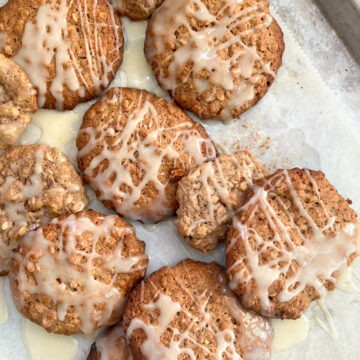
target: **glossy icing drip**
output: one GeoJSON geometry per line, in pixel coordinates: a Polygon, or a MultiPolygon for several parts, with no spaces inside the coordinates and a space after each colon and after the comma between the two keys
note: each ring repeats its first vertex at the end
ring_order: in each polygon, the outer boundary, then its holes
{"type": "MultiPolygon", "coordinates": [[[[23,239],[23,246],[31,248],[24,259],[20,254],[13,255],[20,265],[18,278],[19,286],[19,291],[31,294],[42,294],[52,299],[57,304],[57,320],[63,321],[69,310],[73,309],[80,319],[80,328],[85,333],[91,333],[95,328],[109,324],[109,319],[114,317],[118,318],[118,314],[126,300],[114,284],[119,274],[126,274],[144,269],[141,263],[145,256],[124,257],[122,254],[124,242],[124,238],[119,241],[110,253],[101,254],[99,240],[105,243],[112,240],[111,232],[119,232],[125,236],[134,232],[134,228],[128,227],[120,228],[114,226],[117,216],[110,216],[98,218],[100,222],[97,226],[87,217],[76,218],[73,214],[60,221],[56,218],[50,223],[61,227],[59,240],[54,244],[45,238],[42,229],[27,233],[23,239]],[[91,252],[79,245],[76,239],[81,236],[90,237],[92,241],[91,252]],[[96,267],[100,265],[110,276],[110,280],[98,278],[96,267]],[[27,279],[25,275],[25,269],[35,277],[36,283],[27,279]],[[36,258],[36,263],[32,262],[36,258]]],[[[47,321],[44,317],[43,321],[47,321]]]]}
{"type": "Polygon", "coordinates": [[[60,335],[48,333],[41,327],[30,321],[25,318],[23,325],[23,338],[30,360],[74,360],[77,352],[78,344],[77,340],[71,336],[60,335]]]}
{"type": "MultiPolygon", "coordinates": [[[[347,223],[342,230],[334,232],[335,217],[330,217],[321,199],[319,189],[315,180],[307,170],[306,175],[313,186],[317,199],[327,218],[327,223],[323,228],[319,228],[304,206],[291,181],[288,171],[284,170],[266,181],[264,187],[257,186],[253,187],[254,195],[238,212],[246,210],[253,205],[257,206],[244,224],[240,222],[238,217],[234,217],[233,226],[238,232],[227,248],[228,253],[237,242],[241,241],[244,245],[246,252],[246,256],[232,264],[228,271],[231,277],[230,288],[235,289],[241,283],[255,282],[257,291],[264,315],[271,315],[272,311],[270,300],[270,286],[284,274],[293,274],[285,280],[285,285],[276,296],[280,302],[286,302],[291,300],[302,292],[308,285],[312,286],[323,296],[325,291],[324,280],[336,283],[335,273],[343,271],[347,266],[347,262],[350,256],[356,253],[357,243],[359,236],[359,225],[354,223],[347,223]],[[286,226],[271,205],[268,198],[275,193],[275,185],[284,182],[299,213],[304,218],[311,228],[312,236],[307,239],[295,223],[282,200],[278,196],[276,199],[291,222],[291,226],[286,226]],[[255,229],[248,226],[257,209],[261,210],[274,234],[272,241],[265,241],[255,229]],[[280,254],[267,263],[260,261],[262,254],[270,250],[280,254]],[[295,231],[301,239],[301,245],[297,245],[292,241],[291,231],[295,231]]],[[[245,293],[241,298],[245,305],[249,299],[245,293]]]]}

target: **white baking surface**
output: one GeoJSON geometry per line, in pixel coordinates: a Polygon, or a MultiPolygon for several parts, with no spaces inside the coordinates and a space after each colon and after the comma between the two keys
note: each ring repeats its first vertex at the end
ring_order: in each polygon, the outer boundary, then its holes
{"type": "MultiPolygon", "coordinates": [[[[284,63],[274,84],[268,94],[256,107],[244,114],[241,120],[224,125],[216,121],[204,123],[208,131],[219,143],[231,150],[247,148],[257,156],[272,170],[281,167],[300,166],[323,170],[342,195],[352,199],[354,209],[360,212],[360,131],[360,70],[347,53],[341,42],[319,12],[313,0],[272,0],[272,10],[284,30],[286,45],[284,63]]],[[[360,358],[360,333],[357,328],[360,321],[360,295],[355,286],[348,282],[344,275],[343,291],[338,290],[330,294],[325,300],[339,339],[335,340],[329,335],[331,324],[324,317],[323,310],[315,303],[306,313],[309,330],[304,319],[300,322],[276,324],[276,329],[280,326],[275,343],[278,350],[305,339],[301,343],[287,351],[274,354],[273,360],[341,359],[354,360],[360,358]]],[[[4,281],[4,296],[7,306],[1,306],[2,298],[0,289],[0,316],[7,314],[7,321],[0,325],[0,360],[42,360],[37,349],[29,352],[26,347],[34,346],[57,339],[56,334],[49,337],[34,326],[30,326],[17,312],[11,298],[6,277],[4,281]]],[[[223,247],[206,257],[187,246],[178,236],[173,221],[167,221],[152,227],[146,227],[134,222],[139,237],[147,242],[147,252],[150,256],[149,273],[164,265],[172,265],[186,257],[207,261],[224,262],[223,247]]],[[[73,112],[60,113],[52,111],[41,111],[35,115],[32,123],[20,143],[40,142],[59,147],[74,162],[76,150],[74,140],[84,112],[89,104],[78,106],[73,112]]],[[[125,19],[124,23],[127,36],[127,46],[123,65],[112,85],[144,88],[161,95],[165,94],[157,86],[142,53],[145,23],[134,24],[125,19]]],[[[85,360],[93,339],[85,336],[75,336],[64,341],[61,337],[57,346],[60,360],[73,360],[71,352],[61,352],[68,342],[73,350],[77,346],[76,360],[85,360]]],[[[96,201],[93,193],[89,191],[92,209],[104,211],[103,207],[96,201]]],[[[354,266],[354,272],[360,273],[360,260],[354,266]]],[[[48,352],[48,359],[54,360],[48,352]]],[[[333,330],[332,337],[337,337],[333,330]]],[[[6,1],[0,0],[0,5],[6,1]]]]}

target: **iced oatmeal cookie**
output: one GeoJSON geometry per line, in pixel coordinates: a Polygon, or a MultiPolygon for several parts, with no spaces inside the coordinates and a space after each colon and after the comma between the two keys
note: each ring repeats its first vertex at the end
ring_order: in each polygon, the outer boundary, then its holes
{"type": "Polygon", "coordinates": [[[116,215],[106,216],[91,210],[63,216],[52,220],[49,224],[27,233],[18,248],[13,251],[11,263],[10,280],[13,297],[18,310],[28,318],[51,332],[63,334],[89,333],[101,327],[116,324],[120,319],[127,296],[135,284],[145,276],[148,259],[145,252],[145,244],[137,239],[134,228],[123,219],[116,215]]]}
{"type": "Polygon", "coordinates": [[[220,241],[224,240],[226,236],[227,228],[231,221],[233,214],[243,203],[247,191],[253,184],[253,182],[263,178],[266,173],[264,168],[248,151],[243,151],[228,155],[221,155],[213,161],[205,163],[180,180],[177,192],[177,199],[179,203],[179,208],[177,211],[178,218],[176,224],[180,235],[187,241],[189,245],[201,251],[206,252],[214,249],[220,241]]]}
{"type": "Polygon", "coordinates": [[[246,311],[237,301],[232,292],[228,289],[223,268],[215,263],[207,264],[190,260],[186,260],[171,268],[165,267],[154,273],[142,283],[137,286],[130,296],[124,314],[124,324],[128,343],[136,359],[146,359],[150,360],[165,359],[195,359],[204,360],[227,359],[266,360],[271,358],[271,352],[272,330],[269,322],[262,317],[246,311]]]}
{"type": "Polygon", "coordinates": [[[107,0],[12,0],[0,8],[0,52],[14,61],[23,69],[38,92],[38,105],[42,108],[63,110],[73,109],[78,103],[87,101],[95,97],[105,89],[114,77],[122,61],[123,55],[123,37],[121,20],[107,0]]]}
{"type": "Polygon", "coordinates": [[[265,95],[273,81],[282,62],[282,56],[284,49],[283,34],[275,19],[270,14],[268,1],[258,0],[216,0],[166,0],[154,14],[150,20],[146,35],[145,52],[148,61],[152,67],[160,86],[167,90],[181,107],[191,111],[203,119],[219,118],[225,120],[239,117],[245,111],[254,105],[265,95]]]}
{"type": "Polygon", "coordinates": [[[85,115],[77,140],[79,169],[83,172],[85,181],[95,190],[96,194],[106,207],[116,210],[120,214],[129,218],[146,222],[156,222],[174,215],[177,207],[176,192],[178,181],[192,168],[216,157],[216,150],[203,127],[194,121],[180,109],[167,101],[143,90],[123,88],[113,88],[108,91],[105,96],[92,106],[85,115]]]}
{"type": "Polygon", "coordinates": [[[230,285],[244,306],[265,316],[280,318],[297,319],[307,309],[311,302],[323,296],[327,290],[334,290],[339,274],[349,266],[356,256],[360,236],[360,226],[356,213],[349,207],[349,202],[342,198],[328,181],[322,172],[296,168],[291,170],[280,170],[258,182],[249,193],[247,201],[239,210],[227,235],[227,269],[230,285]]]}

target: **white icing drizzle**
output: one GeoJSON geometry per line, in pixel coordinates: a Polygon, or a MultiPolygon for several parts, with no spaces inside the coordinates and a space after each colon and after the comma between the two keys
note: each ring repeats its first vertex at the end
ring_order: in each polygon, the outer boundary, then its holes
{"type": "MultiPolygon", "coordinates": [[[[222,276],[219,282],[223,285],[224,305],[230,311],[232,316],[241,323],[243,334],[242,338],[236,338],[233,330],[220,328],[208,309],[208,305],[211,298],[211,291],[198,295],[191,293],[184,287],[174,274],[175,281],[192,300],[193,304],[185,309],[181,304],[172,300],[169,296],[164,294],[159,290],[152,301],[144,306],[145,311],[159,313],[154,324],[147,324],[139,318],[132,319],[126,333],[128,340],[134,331],[140,329],[146,334],[146,339],[140,346],[142,354],[149,360],[159,360],[178,359],[181,355],[193,360],[198,358],[194,349],[199,348],[205,353],[206,358],[221,360],[225,357],[235,360],[242,360],[241,356],[236,350],[236,344],[246,353],[246,358],[250,360],[266,360],[269,355],[262,344],[268,338],[270,331],[269,324],[258,316],[244,310],[228,288],[225,280],[222,276]],[[199,343],[194,335],[199,333],[208,334],[216,340],[216,348],[213,352],[206,346],[210,342],[199,343]],[[185,329],[181,331],[171,324],[178,317],[180,313],[184,314],[189,323],[185,329]],[[161,341],[164,333],[172,332],[170,339],[165,346],[161,341]],[[196,317],[193,312],[193,307],[200,314],[196,317]],[[191,348],[185,345],[191,343],[191,348]],[[191,313],[186,309],[192,309],[191,313]]],[[[151,282],[155,290],[157,286],[151,282]]]]}
{"type": "MultiPolygon", "coordinates": [[[[64,86],[71,91],[77,92],[80,97],[85,97],[85,90],[94,96],[109,84],[108,75],[113,73],[113,65],[118,59],[111,63],[106,57],[106,53],[103,42],[105,41],[101,35],[101,28],[111,27],[116,41],[114,51],[118,51],[123,45],[118,33],[119,26],[115,23],[115,15],[111,5],[106,2],[111,18],[111,25],[97,22],[97,0],[93,1],[93,12],[88,16],[88,0],[49,0],[48,2],[39,6],[35,18],[26,23],[22,39],[22,45],[13,60],[22,67],[38,90],[38,100],[40,108],[45,105],[47,90],[56,100],[56,109],[63,110],[64,102],[63,92],[64,86]],[[75,6],[79,13],[78,25],[82,35],[86,52],[86,63],[88,67],[92,86],[88,86],[89,79],[85,80],[87,75],[74,53],[69,40],[67,17],[71,6],[75,6]],[[55,74],[50,84],[47,84],[49,74],[48,68],[55,61],[55,74]],[[94,41],[89,38],[94,36],[94,41]],[[93,86],[96,91],[91,91],[93,86]]],[[[77,17],[75,12],[72,17],[77,17]]]]}
{"type": "MultiPolygon", "coordinates": [[[[126,257],[122,256],[124,237],[134,232],[133,227],[114,227],[117,216],[97,217],[102,222],[96,226],[88,217],[71,215],[62,220],[55,219],[50,223],[61,227],[60,236],[56,243],[52,243],[44,237],[42,228],[30,232],[25,235],[22,242],[23,246],[31,248],[23,259],[20,254],[14,254],[15,259],[19,262],[20,266],[17,278],[19,291],[31,294],[43,294],[53,300],[57,306],[57,317],[58,321],[64,321],[69,309],[72,307],[81,320],[79,326],[84,333],[89,333],[98,327],[109,325],[109,320],[121,312],[122,307],[126,299],[119,291],[114,284],[120,273],[126,274],[145,269],[141,263],[147,256],[138,256],[126,257]],[[103,254],[99,252],[98,244],[100,240],[105,243],[111,240],[111,235],[113,231],[124,236],[110,253],[103,254]],[[81,249],[77,244],[76,238],[82,236],[89,236],[93,242],[91,252],[81,249]],[[111,276],[111,281],[97,279],[96,268],[100,264],[111,276]],[[27,269],[36,279],[36,283],[28,281],[25,274],[27,269]],[[34,257],[37,261],[35,265],[32,261],[34,257]]],[[[47,321],[44,317],[43,321],[47,321]]]]}
{"type": "MultiPolygon", "coordinates": [[[[260,1],[251,6],[246,7],[241,11],[235,11],[236,7],[244,0],[234,0],[226,1],[226,5],[214,16],[201,0],[187,0],[185,1],[165,1],[161,7],[161,18],[153,23],[153,30],[156,38],[160,38],[152,48],[148,47],[148,58],[153,60],[162,53],[169,42],[177,43],[175,34],[178,28],[184,28],[189,34],[189,39],[185,44],[174,51],[170,64],[168,72],[160,74],[159,78],[160,82],[165,89],[174,92],[178,86],[190,79],[179,79],[179,71],[188,63],[192,64],[192,74],[198,74],[206,70],[209,79],[194,79],[194,86],[200,95],[204,93],[214,85],[219,85],[226,91],[233,91],[226,107],[219,116],[224,119],[231,118],[233,110],[239,108],[254,98],[255,93],[254,88],[264,74],[275,76],[268,63],[264,63],[255,46],[247,46],[242,37],[252,34],[263,27],[269,27],[272,22],[272,17],[261,9],[266,5],[265,1],[260,1]],[[244,23],[248,23],[257,18],[262,19],[261,23],[235,35],[231,32],[244,23]],[[196,31],[188,19],[190,16],[206,26],[196,31]],[[233,52],[231,47],[240,45],[242,49],[233,52]],[[231,55],[226,59],[224,58],[228,51],[231,55]],[[256,69],[256,65],[260,65],[260,69],[256,69]],[[240,85],[236,83],[241,79],[240,85]]],[[[213,95],[213,101],[217,97],[213,95]]]]}
{"type": "MultiPolygon", "coordinates": [[[[301,293],[307,285],[313,286],[322,297],[325,292],[323,280],[330,281],[336,283],[335,273],[346,269],[348,258],[356,252],[360,231],[358,223],[347,223],[341,231],[335,232],[333,227],[336,219],[328,214],[321,199],[319,189],[310,172],[306,170],[306,174],[312,185],[318,201],[322,208],[327,219],[327,223],[323,228],[319,228],[305,208],[291,181],[288,171],[284,170],[269,178],[263,187],[257,186],[253,187],[254,195],[239,211],[247,210],[250,206],[255,205],[254,209],[245,224],[240,223],[238,217],[234,217],[233,226],[238,232],[226,249],[228,253],[237,242],[241,241],[246,251],[246,256],[230,265],[228,271],[231,279],[230,286],[233,290],[241,283],[247,283],[252,280],[256,283],[257,295],[261,303],[263,314],[270,317],[272,313],[269,290],[271,285],[280,278],[280,274],[294,274],[285,281],[285,286],[276,296],[279,301],[284,302],[289,301],[301,293]],[[291,217],[285,205],[279,197],[274,197],[292,223],[289,227],[285,225],[275,211],[268,200],[270,195],[275,194],[275,186],[283,181],[292,197],[292,202],[311,228],[312,234],[311,238],[307,239],[291,217]],[[247,226],[257,209],[261,210],[274,234],[271,241],[264,240],[256,230],[247,226]],[[264,264],[260,261],[263,253],[270,250],[277,254],[270,262],[264,264]],[[292,241],[291,231],[295,231],[301,240],[302,245],[297,245],[292,241]],[[294,268],[295,263],[299,269],[294,268]],[[326,231],[331,231],[327,236],[326,231]],[[254,243],[258,249],[254,249],[254,243]]],[[[250,296],[245,293],[242,297],[242,301],[246,306],[250,296]]]]}
{"type": "Polygon", "coordinates": [[[96,348],[100,356],[100,360],[133,360],[133,357],[129,347],[127,346],[126,339],[126,335],[122,325],[121,324],[114,327],[108,331],[102,336],[96,340],[96,348]]]}
{"type": "MultiPolygon", "coordinates": [[[[169,180],[164,181],[159,178],[164,161],[167,159],[188,169],[192,159],[198,165],[216,156],[216,151],[210,139],[203,138],[190,121],[171,126],[166,124],[166,115],[162,118],[152,103],[148,95],[141,93],[137,105],[130,115],[123,115],[120,106],[117,121],[119,125],[123,116],[128,116],[120,134],[114,127],[109,127],[108,123],[104,121],[100,127],[94,128],[90,127],[80,130],[80,134],[84,133],[88,135],[89,139],[86,145],[79,151],[78,158],[85,156],[95,149],[101,143],[103,148],[100,154],[94,157],[89,165],[83,173],[91,178],[91,186],[101,193],[98,199],[112,201],[118,213],[136,220],[140,219],[146,222],[157,221],[172,215],[166,195],[166,188],[169,180]],[[151,219],[147,218],[137,203],[144,189],[151,183],[156,188],[157,194],[156,198],[151,205],[152,210],[151,219]],[[173,131],[177,132],[163,149],[155,143],[161,143],[162,135],[173,131]],[[140,167],[138,184],[132,177],[128,166],[135,163],[140,167]],[[101,169],[95,177],[92,172],[100,166],[107,159],[109,166],[105,169],[101,169]],[[188,163],[181,163],[180,153],[185,153],[189,154],[188,163]],[[174,145],[176,141],[183,141],[183,150],[179,153],[174,145]],[[105,140],[112,135],[117,137],[109,146],[105,140]],[[145,137],[142,133],[142,127],[148,130],[145,137]],[[109,179],[114,179],[113,184],[109,179]],[[205,145],[205,155],[203,153],[205,145]]],[[[121,88],[110,100],[105,97],[104,101],[121,104],[123,100],[123,92],[121,88]]]]}

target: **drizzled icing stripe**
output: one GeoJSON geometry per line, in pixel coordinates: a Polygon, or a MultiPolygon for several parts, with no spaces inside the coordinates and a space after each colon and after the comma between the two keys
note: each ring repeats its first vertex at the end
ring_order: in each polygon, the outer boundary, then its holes
{"type": "Polygon", "coordinates": [[[262,9],[268,6],[267,1],[258,1],[240,11],[236,10],[243,0],[234,0],[226,1],[224,6],[216,15],[212,14],[202,0],[188,0],[186,1],[166,1],[161,7],[161,19],[152,22],[154,46],[147,46],[147,56],[150,61],[157,62],[166,49],[169,43],[175,44],[183,41],[175,39],[178,29],[185,29],[189,35],[186,43],[173,51],[172,58],[167,59],[170,63],[166,71],[161,69],[161,64],[156,64],[155,68],[160,69],[159,80],[161,84],[165,89],[174,93],[178,86],[189,81],[192,75],[195,89],[200,95],[205,93],[214,85],[219,85],[226,91],[231,93],[229,100],[219,117],[226,119],[232,117],[232,110],[240,108],[255,97],[255,86],[265,74],[275,77],[275,73],[271,69],[271,64],[263,61],[261,55],[255,46],[248,46],[243,38],[263,28],[268,28],[273,20],[270,14],[262,9]],[[260,23],[234,35],[237,28],[246,23],[250,24],[257,19],[261,19],[260,23]],[[179,73],[190,62],[193,70],[185,77],[179,73]],[[194,29],[193,24],[188,18],[192,18],[205,26],[199,29],[194,29]],[[171,14],[168,21],[164,20],[167,14],[171,14]],[[206,71],[207,77],[199,76],[206,71]],[[233,51],[234,46],[241,49],[233,51]]]}
{"type": "Polygon", "coordinates": [[[38,91],[38,102],[40,107],[45,106],[49,92],[56,99],[56,108],[62,110],[66,104],[63,93],[64,87],[81,97],[85,97],[86,92],[93,97],[107,87],[110,77],[115,75],[113,68],[121,59],[121,49],[123,45],[122,35],[118,35],[122,26],[117,24],[113,8],[107,1],[100,1],[106,5],[112,23],[108,24],[98,21],[100,16],[97,12],[99,9],[97,0],[91,0],[92,11],[89,15],[89,0],[49,0],[44,4],[40,5],[34,19],[27,21],[21,41],[22,46],[12,59],[23,68],[38,91]],[[84,66],[80,61],[79,55],[75,54],[70,38],[68,20],[70,14],[80,30],[81,38],[84,42],[87,71],[84,66]],[[110,52],[106,50],[107,43],[103,36],[103,28],[111,28],[115,42],[115,47],[110,52]],[[55,63],[55,74],[49,83],[49,67],[55,63]],[[113,53],[117,53],[114,60],[110,61],[113,53]]]}
{"type": "Polygon", "coordinates": [[[116,122],[121,129],[116,129],[108,125],[109,121],[104,121],[96,128],[90,127],[80,130],[79,136],[86,134],[88,139],[87,144],[79,150],[78,160],[96,150],[101,143],[102,151],[93,158],[84,173],[88,178],[91,186],[100,193],[99,199],[103,201],[111,201],[114,205],[117,212],[133,219],[140,219],[144,221],[157,221],[172,215],[173,211],[166,196],[166,191],[169,180],[161,178],[165,162],[169,160],[173,162],[173,169],[180,168],[188,170],[193,162],[198,165],[216,156],[216,151],[210,139],[204,138],[195,127],[192,121],[185,121],[172,126],[168,124],[167,118],[170,114],[161,115],[153,103],[154,96],[143,91],[139,95],[136,106],[132,108],[130,115],[122,112],[122,107],[127,100],[123,93],[129,89],[116,89],[111,99],[106,96],[102,101],[107,102],[111,105],[116,104],[118,112],[116,122]],[[144,209],[140,208],[137,204],[145,189],[150,184],[155,188],[157,193],[150,206],[152,210],[151,219],[144,215],[144,209]],[[138,166],[137,179],[131,174],[131,164],[138,166]],[[185,164],[181,157],[182,153],[188,155],[185,164]],[[170,140],[162,140],[170,134],[174,134],[170,140]],[[110,136],[115,138],[110,145],[107,140],[110,136]],[[179,141],[182,145],[182,150],[176,149],[179,141]],[[108,164],[107,168],[101,167],[105,160],[108,164]],[[126,117],[126,123],[120,126],[124,121],[126,117]],[[94,175],[96,169],[100,170],[94,175]]]}
{"type": "MultiPolygon", "coordinates": [[[[238,231],[227,244],[227,253],[231,252],[234,246],[241,242],[245,249],[245,255],[232,264],[228,264],[228,272],[231,280],[230,287],[235,290],[240,284],[254,283],[252,287],[260,301],[263,314],[267,316],[273,316],[273,305],[270,301],[270,286],[284,274],[288,275],[283,287],[276,295],[276,299],[281,302],[288,302],[300,294],[307,286],[311,286],[322,296],[325,292],[324,281],[335,284],[336,280],[335,274],[346,270],[348,260],[356,251],[360,233],[359,223],[346,223],[341,230],[337,231],[333,228],[337,218],[329,215],[321,198],[319,186],[309,170],[304,171],[308,180],[312,185],[315,196],[327,220],[325,226],[319,227],[307,211],[292,182],[288,171],[284,170],[275,174],[266,181],[263,186],[253,186],[254,196],[239,210],[239,214],[252,210],[244,224],[240,220],[239,215],[234,217],[233,228],[238,231]],[[276,189],[282,182],[291,196],[291,202],[310,228],[312,235],[308,239],[303,233],[301,229],[295,222],[282,199],[276,193],[276,189]],[[273,233],[272,241],[266,241],[257,230],[249,225],[259,211],[265,216],[265,220],[273,233]],[[281,206],[281,211],[289,220],[291,224],[285,224],[271,204],[269,197],[281,206]],[[265,254],[270,252],[277,254],[269,262],[265,263],[261,260],[265,254]],[[295,243],[293,237],[294,231],[301,242],[295,243]]],[[[245,306],[249,306],[250,294],[242,294],[242,301],[245,306]]]]}
{"type": "MultiPolygon", "coordinates": [[[[60,226],[60,235],[55,244],[48,240],[44,235],[42,228],[28,233],[23,237],[22,248],[30,249],[23,258],[22,253],[14,253],[13,258],[20,266],[17,274],[18,290],[23,294],[39,294],[49,297],[56,305],[56,316],[54,320],[64,321],[68,313],[72,308],[80,320],[79,326],[83,333],[89,333],[100,326],[111,325],[109,321],[117,320],[126,299],[116,286],[119,274],[128,274],[146,269],[142,262],[147,259],[145,255],[124,257],[123,252],[124,240],[126,236],[132,236],[135,230],[131,227],[116,227],[117,216],[98,217],[99,224],[94,224],[88,217],[82,216],[70,215],[63,220],[55,219],[49,224],[60,226]],[[101,254],[100,245],[112,240],[110,238],[113,232],[122,237],[111,253],[101,254]],[[81,248],[78,242],[79,237],[89,237],[91,241],[91,252],[81,248]],[[96,273],[99,265],[111,278],[101,280],[96,273]]],[[[46,329],[52,324],[43,316],[43,325],[46,329]]],[[[25,301],[21,296],[20,309],[25,301]]]]}
{"type": "Polygon", "coordinates": [[[128,326],[126,334],[129,341],[134,331],[141,329],[147,337],[140,346],[141,352],[148,360],[160,360],[177,359],[181,356],[193,360],[199,359],[195,349],[201,349],[206,358],[214,360],[230,359],[239,360],[243,359],[237,350],[239,346],[246,354],[246,359],[252,360],[267,359],[268,355],[264,350],[257,347],[270,335],[270,329],[268,323],[256,315],[244,311],[226,285],[226,280],[221,276],[220,283],[224,287],[221,291],[224,295],[224,307],[230,310],[231,316],[241,323],[243,334],[242,338],[236,338],[234,332],[230,329],[222,328],[211,315],[212,290],[208,290],[201,294],[194,294],[186,288],[172,271],[173,278],[182,291],[187,294],[193,303],[185,308],[178,302],[173,301],[171,297],[163,293],[152,281],[148,280],[156,293],[151,301],[143,307],[145,312],[158,314],[158,318],[149,325],[139,318],[133,318],[128,326]],[[205,339],[203,343],[196,340],[196,335],[200,333],[215,340],[216,345],[214,351],[209,348],[209,342],[205,339]],[[180,330],[172,325],[174,320],[179,319],[182,314],[186,320],[180,323],[188,325],[180,330]],[[161,338],[166,334],[171,333],[170,338],[164,346],[161,338]],[[196,317],[194,312],[199,313],[196,317]]]}

